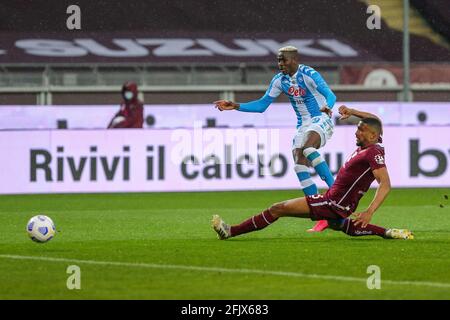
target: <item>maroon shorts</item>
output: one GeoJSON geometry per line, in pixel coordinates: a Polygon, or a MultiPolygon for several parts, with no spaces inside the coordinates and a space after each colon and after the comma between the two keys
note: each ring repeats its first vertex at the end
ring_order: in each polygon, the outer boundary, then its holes
{"type": "Polygon", "coordinates": [[[317,195],[306,196],[306,200],[308,205],[310,209],[310,216],[311,220],[315,221],[320,220],[332,220],[346,218],[353,213],[352,212],[341,207],[327,197],[326,195],[316,194],[317,195]]]}

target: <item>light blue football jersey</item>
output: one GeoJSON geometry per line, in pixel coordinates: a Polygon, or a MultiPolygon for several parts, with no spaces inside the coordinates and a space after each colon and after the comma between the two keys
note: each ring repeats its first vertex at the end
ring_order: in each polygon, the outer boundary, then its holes
{"type": "Polygon", "coordinates": [[[292,76],[281,73],[276,74],[271,81],[269,87],[264,95],[261,99],[254,101],[240,104],[239,111],[248,112],[264,112],[267,108],[282,92],[287,95],[297,116],[297,128],[303,125],[310,124],[312,117],[320,116],[323,113],[319,110],[324,106],[333,107],[336,101],[336,97],[322,77],[316,70],[308,66],[300,64],[296,73],[292,76]]]}

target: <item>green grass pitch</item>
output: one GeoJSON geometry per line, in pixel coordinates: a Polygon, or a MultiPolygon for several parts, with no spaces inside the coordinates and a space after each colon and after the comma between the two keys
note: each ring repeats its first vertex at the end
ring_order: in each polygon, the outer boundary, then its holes
{"type": "MultiPolygon", "coordinates": [[[[29,195],[0,196],[0,299],[244,299],[450,299],[450,201],[444,198],[450,194],[450,189],[394,189],[374,217],[373,223],[384,226],[413,229],[416,240],[386,240],[376,237],[352,237],[329,230],[319,234],[309,234],[304,231],[313,224],[309,220],[286,218],[263,230],[220,242],[210,227],[211,214],[219,213],[228,223],[238,223],[275,202],[299,196],[300,191],[285,191],[123,194],[29,195]],[[44,244],[33,243],[28,237],[25,230],[28,219],[35,214],[49,215],[56,224],[58,232],[54,239],[44,244]],[[69,290],[66,286],[68,265],[78,265],[81,270],[81,290],[69,290]],[[381,273],[381,289],[368,289],[366,283],[368,277],[367,268],[371,265],[379,266],[381,273]],[[20,259],[11,259],[12,254],[20,259]]],[[[365,208],[373,197],[372,189],[362,200],[360,208],[365,208]]]]}

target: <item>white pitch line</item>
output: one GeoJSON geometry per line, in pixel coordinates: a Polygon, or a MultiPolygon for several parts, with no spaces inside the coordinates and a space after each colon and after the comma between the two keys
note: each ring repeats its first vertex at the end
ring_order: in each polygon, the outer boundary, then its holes
{"type": "MultiPolygon", "coordinates": [[[[162,269],[168,269],[192,271],[234,273],[241,273],[255,275],[255,274],[264,275],[269,275],[287,277],[304,278],[353,282],[362,282],[366,283],[367,279],[363,278],[343,276],[309,274],[294,272],[273,271],[253,269],[237,269],[213,267],[207,267],[180,265],[159,264],[145,263],[116,262],[112,261],[106,261],[86,260],[62,258],[43,257],[33,256],[5,255],[0,255],[0,258],[18,260],[33,260],[53,262],[63,262],[85,264],[110,266],[127,267],[162,269]]],[[[399,285],[404,285],[425,286],[441,288],[450,288],[450,283],[429,282],[417,281],[407,281],[381,280],[382,284],[399,285]]]]}

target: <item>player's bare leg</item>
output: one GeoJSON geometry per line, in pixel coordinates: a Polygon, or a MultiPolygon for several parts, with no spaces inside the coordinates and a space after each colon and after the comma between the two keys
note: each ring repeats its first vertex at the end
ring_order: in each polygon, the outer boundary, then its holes
{"type": "MultiPolygon", "coordinates": [[[[317,149],[319,149],[321,144],[321,137],[316,131],[309,131],[307,139],[302,148],[298,148],[293,151],[295,163],[296,163],[295,170],[303,188],[305,195],[312,195],[318,193],[318,189],[311,179],[308,166],[312,165],[321,178],[321,179],[325,181],[329,188],[334,183],[334,179],[328,166],[321,156],[317,149]]],[[[313,228],[306,230],[309,232],[320,232],[324,230],[328,227],[328,222],[325,220],[319,220],[313,228]]]]}
{"type": "Polygon", "coordinates": [[[289,217],[310,218],[309,214],[310,210],[305,198],[297,198],[273,204],[271,207],[237,225],[233,225],[231,226],[224,222],[218,215],[214,215],[212,221],[212,226],[218,235],[219,239],[223,240],[228,238],[237,236],[246,233],[263,229],[270,225],[281,217],[289,217]]]}

